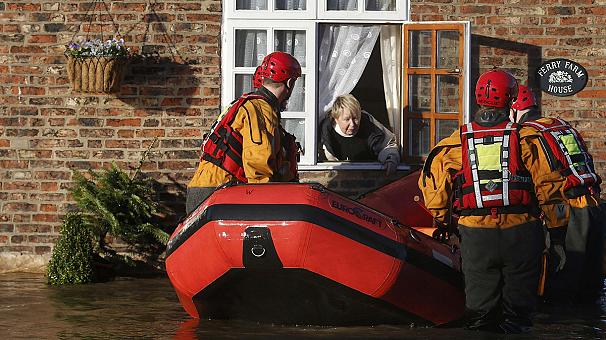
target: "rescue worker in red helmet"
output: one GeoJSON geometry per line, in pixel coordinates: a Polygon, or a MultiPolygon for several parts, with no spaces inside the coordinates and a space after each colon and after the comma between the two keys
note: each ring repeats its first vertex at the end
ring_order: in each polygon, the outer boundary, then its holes
{"type": "MultiPolygon", "coordinates": [[[[255,92],[242,95],[221,115],[211,129],[202,146],[202,156],[194,176],[188,185],[186,207],[187,215],[201,203],[219,186],[229,182],[252,183],[264,183],[272,181],[293,181],[296,177],[296,160],[293,161],[291,146],[287,156],[285,148],[287,134],[280,124],[280,113],[285,107],[294,87],[296,81],[301,75],[301,65],[292,55],[282,52],[273,52],[266,56],[253,77],[261,82],[255,92]]],[[[294,142],[294,137],[290,136],[289,145],[294,142]]]]}
{"type": "Polygon", "coordinates": [[[604,279],[602,264],[604,248],[603,244],[605,215],[601,208],[599,195],[601,179],[595,170],[592,158],[581,135],[565,119],[542,117],[536,97],[527,86],[519,85],[517,101],[512,105],[511,120],[542,133],[541,144],[548,158],[551,169],[559,171],[565,179],[564,192],[570,206],[570,219],[566,230],[551,229],[550,245],[551,263],[545,294],[548,301],[557,302],[581,302],[594,301],[600,296],[604,279]]]}
{"type": "Polygon", "coordinates": [[[468,315],[467,329],[486,330],[507,333],[524,333],[530,330],[541,266],[540,259],[544,246],[544,236],[539,217],[542,212],[549,227],[563,227],[568,221],[561,191],[564,181],[558,172],[550,172],[545,155],[541,151],[536,130],[520,130],[518,125],[509,121],[510,106],[516,97],[517,82],[511,74],[502,70],[492,70],[480,75],[475,90],[475,96],[479,109],[471,122],[463,125],[450,136],[440,141],[430,153],[425,163],[419,183],[427,207],[435,218],[437,229],[443,228],[449,219],[448,213],[452,201],[460,217],[458,223],[468,315]]]}

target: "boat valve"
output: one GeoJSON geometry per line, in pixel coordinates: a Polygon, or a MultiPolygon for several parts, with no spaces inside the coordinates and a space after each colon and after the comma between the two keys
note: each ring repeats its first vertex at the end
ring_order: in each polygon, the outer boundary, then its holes
{"type": "Polygon", "coordinates": [[[264,256],[266,251],[265,248],[261,245],[256,244],[251,247],[251,251],[252,255],[258,258],[264,256]]]}

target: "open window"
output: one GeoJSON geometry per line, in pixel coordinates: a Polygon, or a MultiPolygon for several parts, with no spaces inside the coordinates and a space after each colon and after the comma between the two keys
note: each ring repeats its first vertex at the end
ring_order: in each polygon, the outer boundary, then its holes
{"type": "Polygon", "coordinates": [[[332,0],[308,1],[253,0],[247,1],[233,0],[226,2],[222,38],[222,108],[226,108],[230,102],[245,92],[252,91],[252,74],[267,53],[280,50],[294,55],[301,62],[303,76],[298,80],[286,111],[282,113],[282,125],[297,137],[305,152],[299,164],[301,170],[342,169],[379,169],[383,166],[377,162],[364,163],[344,162],[322,162],[318,157],[321,150],[318,138],[320,122],[338,95],[351,93],[360,101],[362,108],[395,134],[398,140],[403,163],[417,162],[442,138],[449,135],[462,122],[467,120],[469,79],[469,22],[412,23],[391,19],[391,15],[407,18],[409,5],[406,1],[376,0],[332,0]],[[378,18],[367,19],[367,11],[374,11],[378,18]],[[280,20],[292,16],[298,20],[280,20]]]}
{"type": "Polygon", "coordinates": [[[409,161],[421,161],[440,140],[452,134],[460,124],[467,120],[469,108],[468,102],[469,76],[469,23],[422,23],[404,25],[404,44],[405,48],[403,62],[402,135],[404,158],[409,161]]]}

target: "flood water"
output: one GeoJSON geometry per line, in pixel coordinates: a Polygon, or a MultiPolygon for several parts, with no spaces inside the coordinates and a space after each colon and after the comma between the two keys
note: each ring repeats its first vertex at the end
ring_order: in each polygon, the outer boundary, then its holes
{"type": "MultiPolygon", "coordinates": [[[[409,325],[364,327],[325,327],[268,325],[241,321],[193,320],[183,311],[167,277],[146,279],[119,278],[111,282],[86,285],[55,287],[46,286],[43,275],[35,274],[0,274],[0,339],[109,339],[141,338],[150,339],[191,339],[206,338],[210,339],[225,338],[237,339],[246,338],[341,338],[363,339],[372,338],[425,339],[448,338],[485,339],[506,338],[499,335],[466,331],[459,328],[437,328],[413,327],[409,325]]],[[[606,295],[602,294],[601,304],[557,309],[542,307],[536,318],[533,334],[514,337],[522,339],[540,338],[545,339],[606,339],[606,295]]]]}

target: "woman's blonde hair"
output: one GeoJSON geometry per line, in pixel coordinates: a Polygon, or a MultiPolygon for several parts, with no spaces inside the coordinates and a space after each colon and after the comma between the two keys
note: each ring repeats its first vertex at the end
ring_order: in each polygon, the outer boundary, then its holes
{"type": "Polygon", "coordinates": [[[350,112],[354,118],[360,119],[361,115],[361,107],[359,102],[353,95],[349,94],[345,94],[337,97],[334,102],[331,109],[331,117],[336,120],[346,107],[350,112]]]}

